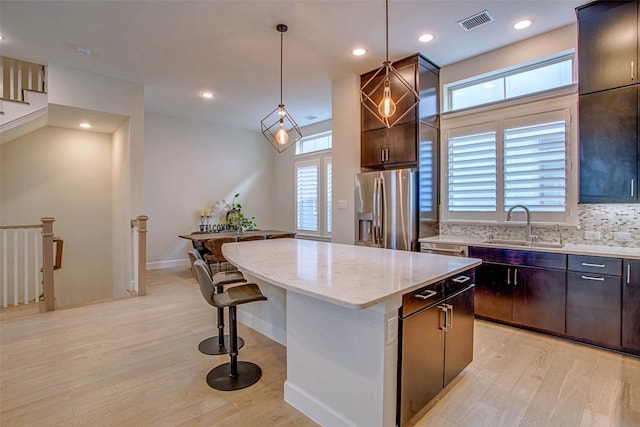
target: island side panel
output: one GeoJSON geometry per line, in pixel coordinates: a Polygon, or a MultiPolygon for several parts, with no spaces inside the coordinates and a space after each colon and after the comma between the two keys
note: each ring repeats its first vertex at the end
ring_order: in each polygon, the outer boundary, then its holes
{"type": "Polygon", "coordinates": [[[391,297],[385,302],[363,310],[351,309],[322,301],[289,291],[287,295],[287,379],[285,383],[285,400],[320,424],[329,426],[395,426],[396,408],[397,355],[398,351],[397,332],[397,316],[401,301],[400,297],[391,297]]]}
{"type": "Polygon", "coordinates": [[[242,305],[238,307],[238,321],[243,324],[259,332],[282,345],[287,346],[286,335],[286,290],[282,288],[256,278],[245,271],[243,273],[248,282],[257,284],[260,288],[262,293],[267,297],[267,301],[242,305]]]}

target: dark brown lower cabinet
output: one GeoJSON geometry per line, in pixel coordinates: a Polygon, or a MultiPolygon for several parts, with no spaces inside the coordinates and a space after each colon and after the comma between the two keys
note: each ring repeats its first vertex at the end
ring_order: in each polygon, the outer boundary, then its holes
{"type": "Polygon", "coordinates": [[[560,254],[514,250],[471,247],[470,256],[483,259],[483,264],[476,268],[476,283],[475,314],[482,317],[532,328],[557,334],[564,334],[565,328],[566,278],[566,255],[560,254]]]}
{"type": "Polygon", "coordinates": [[[622,346],[624,350],[636,354],[640,354],[640,260],[624,260],[623,267],[623,288],[622,303],[623,307],[622,326],[622,346]]]}
{"type": "Polygon", "coordinates": [[[621,283],[622,260],[618,258],[578,255],[569,255],[567,278],[567,287],[566,336],[582,341],[615,349],[621,349],[622,288],[621,283]]]}
{"type": "Polygon", "coordinates": [[[512,321],[517,324],[559,334],[565,334],[565,306],[566,302],[565,271],[530,267],[515,267],[513,273],[514,290],[513,295],[513,308],[512,321]]]}

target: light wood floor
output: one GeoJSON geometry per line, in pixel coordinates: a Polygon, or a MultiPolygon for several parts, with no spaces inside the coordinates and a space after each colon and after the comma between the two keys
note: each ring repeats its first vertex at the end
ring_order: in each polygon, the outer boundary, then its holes
{"type": "MultiPolygon", "coordinates": [[[[258,363],[263,368],[263,378],[251,388],[234,392],[218,392],[205,384],[206,373],[215,366],[228,360],[228,356],[207,356],[198,352],[197,343],[214,333],[215,312],[202,298],[188,268],[149,271],[148,296],[105,302],[39,314],[35,304],[0,310],[0,426],[311,426],[316,425],[283,400],[283,385],[286,375],[286,349],[258,333],[240,325],[240,333],[247,343],[240,351],[240,359],[258,363]]],[[[475,360],[416,425],[422,426],[640,426],[640,363],[638,359],[482,321],[476,321],[475,360]]]]}

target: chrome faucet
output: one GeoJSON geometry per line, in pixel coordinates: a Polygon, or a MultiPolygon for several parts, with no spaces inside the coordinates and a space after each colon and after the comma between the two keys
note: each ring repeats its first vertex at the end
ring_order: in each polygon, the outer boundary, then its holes
{"type": "Polygon", "coordinates": [[[510,222],[513,209],[518,208],[522,208],[526,213],[526,218],[527,222],[526,227],[526,239],[527,243],[532,241],[531,229],[532,231],[531,224],[531,217],[529,209],[526,206],[518,204],[511,207],[510,207],[508,211],[506,220],[510,222]]]}

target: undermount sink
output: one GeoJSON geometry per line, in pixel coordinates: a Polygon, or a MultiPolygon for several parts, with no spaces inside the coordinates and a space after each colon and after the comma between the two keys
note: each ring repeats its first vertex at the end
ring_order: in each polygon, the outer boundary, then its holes
{"type": "Polygon", "coordinates": [[[512,246],[528,247],[541,248],[562,248],[563,244],[559,243],[541,242],[529,242],[522,240],[493,239],[491,239],[482,242],[482,243],[499,245],[512,246]]]}

